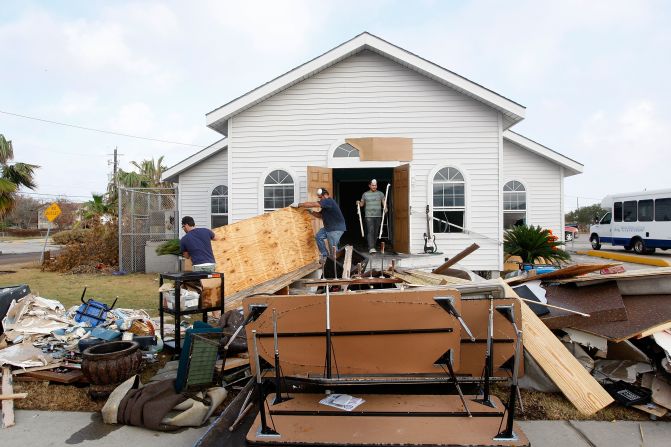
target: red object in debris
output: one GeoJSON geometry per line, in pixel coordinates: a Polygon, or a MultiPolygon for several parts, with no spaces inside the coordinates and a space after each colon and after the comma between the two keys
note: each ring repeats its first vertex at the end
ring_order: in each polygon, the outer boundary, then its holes
{"type": "Polygon", "coordinates": [[[626,268],[622,265],[616,265],[618,266],[607,267],[603,269],[600,270],[600,274],[605,275],[607,275],[619,273],[624,273],[626,268]]]}

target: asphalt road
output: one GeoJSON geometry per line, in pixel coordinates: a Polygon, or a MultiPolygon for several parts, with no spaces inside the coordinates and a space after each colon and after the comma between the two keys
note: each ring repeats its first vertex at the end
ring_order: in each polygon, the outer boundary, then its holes
{"type": "MultiPolygon", "coordinates": [[[[39,262],[44,244],[44,239],[24,239],[20,240],[0,241],[0,265],[16,264],[20,263],[39,262]]],[[[47,243],[46,250],[51,251],[53,253],[60,249],[60,246],[47,243]]]]}

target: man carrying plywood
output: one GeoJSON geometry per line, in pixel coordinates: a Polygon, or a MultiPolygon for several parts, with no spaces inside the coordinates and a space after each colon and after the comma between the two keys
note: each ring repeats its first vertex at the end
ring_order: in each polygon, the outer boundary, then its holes
{"type": "Polygon", "coordinates": [[[322,211],[316,212],[311,210],[307,210],[313,217],[322,218],[324,227],[317,232],[316,237],[316,241],[323,261],[329,254],[323,239],[327,239],[331,248],[337,250],[340,239],[346,230],[346,226],[344,217],[338,205],[334,200],[330,198],[329,192],[324,188],[317,189],[318,202],[307,202],[299,203],[297,207],[306,208],[315,208],[320,207],[322,211]]]}

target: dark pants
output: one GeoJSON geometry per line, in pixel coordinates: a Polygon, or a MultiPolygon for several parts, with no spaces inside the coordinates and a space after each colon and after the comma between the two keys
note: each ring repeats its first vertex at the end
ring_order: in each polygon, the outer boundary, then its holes
{"type": "Polygon", "coordinates": [[[367,239],[368,249],[372,249],[376,247],[376,242],[378,238],[381,222],[382,224],[382,219],[381,215],[376,217],[366,217],[367,239]]]}

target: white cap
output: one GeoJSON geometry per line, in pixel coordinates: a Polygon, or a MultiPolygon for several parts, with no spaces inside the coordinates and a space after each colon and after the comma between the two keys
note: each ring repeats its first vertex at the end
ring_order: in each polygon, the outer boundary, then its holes
{"type": "Polygon", "coordinates": [[[377,181],[376,179],[372,179],[370,182],[370,184],[375,185],[377,185],[377,181]]]}

